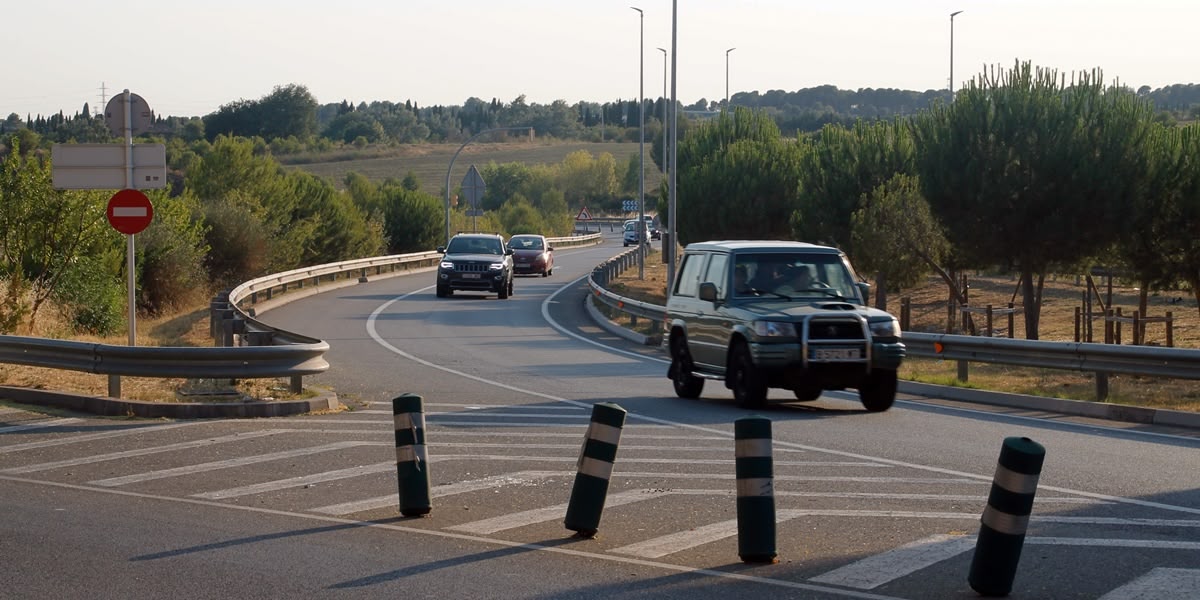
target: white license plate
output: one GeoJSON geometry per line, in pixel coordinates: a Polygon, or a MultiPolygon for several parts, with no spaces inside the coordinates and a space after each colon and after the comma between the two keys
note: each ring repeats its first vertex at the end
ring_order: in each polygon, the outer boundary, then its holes
{"type": "Polygon", "coordinates": [[[476,273],[465,273],[461,276],[465,279],[478,279],[480,278],[480,274],[476,273]]]}
{"type": "Polygon", "coordinates": [[[819,348],[812,350],[812,358],[816,360],[850,360],[859,359],[861,356],[860,350],[856,348],[838,349],[831,348],[829,349],[819,348]]]}

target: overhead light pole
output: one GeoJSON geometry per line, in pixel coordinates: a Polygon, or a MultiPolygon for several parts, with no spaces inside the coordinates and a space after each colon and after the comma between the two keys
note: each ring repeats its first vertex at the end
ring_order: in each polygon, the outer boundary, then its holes
{"type": "Polygon", "coordinates": [[[635,7],[629,7],[639,13],[639,125],[640,129],[639,158],[639,187],[638,191],[639,221],[638,225],[639,239],[638,263],[639,271],[639,280],[644,280],[645,274],[645,260],[646,248],[650,240],[641,238],[646,232],[647,228],[645,222],[645,168],[644,164],[645,152],[644,148],[645,136],[644,93],[644,13],[642,9],[635,7]]]}
{"type": "Polygon", "coordinates": [[[953,56],[954,50],[954,17],[964,11],[960,10],[950,14],[950,65],[949,84],[950,98],[953,103],[955,94],[954,85],[954,78],[953,74],[954,60],[953,56]]]}
{"type": "Polygon", "coordinates": [[[669,225],[668,229],[667,254],[668,275],[666,292],[669,293],[674,281],[676,262],[676,249],[678,245],[677,232],[678,217],[676,180],[677,166],[677,104],[676,100],[677,88],[677,0],[672,0],[672,35],[670,56],[671,60],[671,84],[670,113],[669,120],[671,136],[669,146],[669,166],[668,183],[669,187],[668,202],[668,217],[669,225]]]}
{"type": "Polygon", "coordinates": [[[446,175],[445,208],[445,243],[448,245],[450,238],[451,204],[450,206],[451,196],[450,178],[454,163],[463,149],[477,138],[488,133],[502,131],[525,130],[529,132],[530,141],[532,141],[534,131],[533,127],[525,126],[517,127],[504,127],[485,129],[473,135],[463,142],[453,156],[449,164],[446,175]]]}
{"type": "Polygon", "coordinates": [[[736,48],[730,48],[725,51],[726,61],[726,71],[725,84],[726,82],[725,107],[727,111],[730,108],[729,105],[729,56],[732,51],[736,50],[736,48]]]}
{"type": "Polygon", "coordinates": [[[664,63],[663,94],[662,98],[663,104],[662,127],[663,139],[663,150],[661,158],[661,170],[665,175],[667,164],[667,134],[668,130],[667,125],[668,104],[667,89],[667,78],[668,68],[667,61],[668,53],[666,49],[660,47],[656,48],[663,53],[664,63]]]}

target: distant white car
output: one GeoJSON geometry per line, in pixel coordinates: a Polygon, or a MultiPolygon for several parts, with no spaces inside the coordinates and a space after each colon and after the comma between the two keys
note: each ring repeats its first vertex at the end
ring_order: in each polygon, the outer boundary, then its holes
{"type": "Polygon", "coordinates": [[[623,246],[627,247],[631,245],[635,245],[640,242],[644,243],[648,243],[651,238],[650,230],[646,222],[635,219],[624,221],[623,246]]]}

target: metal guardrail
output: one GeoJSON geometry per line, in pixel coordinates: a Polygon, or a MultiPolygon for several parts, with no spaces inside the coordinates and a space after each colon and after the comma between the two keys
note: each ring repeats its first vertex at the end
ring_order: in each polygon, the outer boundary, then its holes
{"type": "MultiPolygon", "coordinates": [[[[329,348],[328,342],[270,326],[256,319],[253,305],[273,298],[275,294],[313,286],[320,288],[343,278],[342,286],[349,283],[344,276],[356,277],[359,283],[374,274],[402,274],[436,266],[442,254],[435,251],[359,259],[321,265],[274,274],[248,281],[210,302],[210,330],[218,347],[158,347],[124,346],[33,337],[0,335],[0,363],[78,371],[109,376],[108,396],[120,398],[120,376],[201,379],[243,379],[289,377],[293,393],[302,390],[302,377],[325,372],[330,367],[323,357],[329,348]]],[[[556,247],[582,246],[602,242],[602,234],[547,238],[556,247]]]]}
{"type": "MultiPolygon", "coordinates": [[[[912,332],[903,332],[903,338],[908,355],[965,362],[976,362],[1047,368],[1097,373],[1097,399],[1104,400],[1108,393],[1108,374],[1114,373],[1195,380],[1200,380],[1200,349],[1165,348],[1161,347],[1030,340],[912,332]]],[[[616,310],[658,321],[665,320],[666,307],[622,297],[608,290],[608,285],[628,265],[622,260],[630,251],[596,268],[588,281],[594,297],[616,310]]],[[[960,368],[960,378],[966,372],[960,368]]]]}

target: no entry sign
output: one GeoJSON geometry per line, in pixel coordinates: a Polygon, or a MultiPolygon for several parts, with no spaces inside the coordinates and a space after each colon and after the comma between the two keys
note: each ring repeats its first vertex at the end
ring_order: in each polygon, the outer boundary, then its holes
{"type": "Polygon", "coordinates": [[[140,233],[151,223],[153,216],[153,207],[147,196],[140,191],[133,189],[124,189],[117,192],[112,196],[107,205],[107,219],[112,227],[123,234],[130,235],[140,233]]]}

